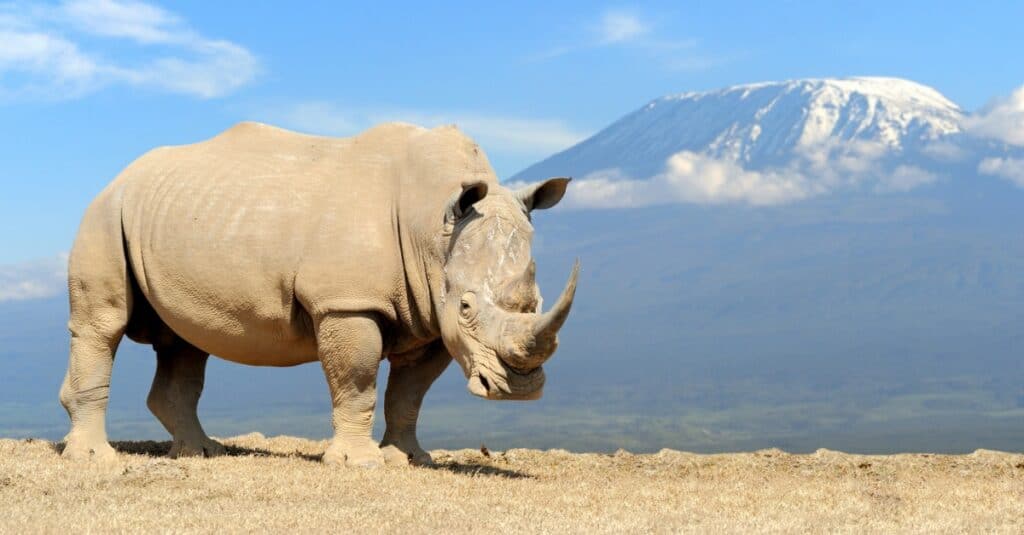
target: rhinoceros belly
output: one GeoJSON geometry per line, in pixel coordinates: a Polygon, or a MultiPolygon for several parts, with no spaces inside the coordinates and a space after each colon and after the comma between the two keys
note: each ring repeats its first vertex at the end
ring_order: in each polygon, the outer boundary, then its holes
{"type": "Polygon", "coordinates": [[[316,360],[316,345],[309,319],[304,310],[294,300],[288,287],[289,283],[284,277],[274,280],[273,274],[256,274],[237,269],[230,265],[218,267],[214,264],[198,260],[189,265],[172,266],[158,261],[148,263],[145,271],[148,282],[143,294],[161,320],[178,335],[206,352],[239,363],[264,366],[289,366],[316,360]]]}

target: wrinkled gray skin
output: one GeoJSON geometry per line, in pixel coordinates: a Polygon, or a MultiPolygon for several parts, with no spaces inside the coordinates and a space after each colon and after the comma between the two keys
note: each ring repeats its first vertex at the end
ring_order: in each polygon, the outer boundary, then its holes
{"type": "Polygon", "coordinates": [[[501,186],[481,150],[452,126],[430,130],[391,123],[345,139],[306,136],[255,123],[243,123],[210,140],[193,145],[155,149],[132,164],[95,199],[84,216],[69,262],[71,352],[60,398],[72,421],[63,456],[78,459],[108,460],[116,457],[106,438],[105,417],[113,358],[122,336],[154,346],[158,365],[147,405],[173,437],[172,455],[217,455],[225,449],[206,435],[196,415],[209,354],[244,364],[281,367],[320,361],[330,389],[335,433],[323,461],[361,466],[431,462],[416,439],[416,420],[426,390],[455,357],[467,378],[469,392],[488,399],[537,399],[545,382],[541,365],[552,355],[574,296],[578,265],[557,302],[543,314],[531,256],[531,211],[554,206],[563,196],[569,179],[554,178],[514,191],[501,186]],[[379,446],[370,436],[376,399],[376,376],[383,357],[392,361],[385,399],[386,432],[379,446]]]}

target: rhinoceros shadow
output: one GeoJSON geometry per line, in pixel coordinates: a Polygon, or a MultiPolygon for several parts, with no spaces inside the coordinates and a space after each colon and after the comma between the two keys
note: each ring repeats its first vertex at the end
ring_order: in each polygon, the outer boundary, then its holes
{"type": "Polygon", "coordinates": [[[457,474],[469,476],[487,476],[502,477],[512,479],[531,479],[536,476],[515,470],[507,469],[486,464],[464,463],[453,461],[445,461],[424,468],[442,471],[448,471],[457,474]]]}
{"type": "MultiPolygon", "coordinates": [[[[489,476],[513,479],[535,478],[531,474],[499,467],[487,464],[467,463],[451,460],[444,460],[432,466],[426,466],[421,468],[448,472],[472,477],[479,476],[489,476]]],[[[142,455],[153,457],[167,457],[172,445],[171,441],[114,441],[110,444],[116,451],[123,454],[142,455]]],[[[245,447],[225,444],[226,451],[225,455],[231,457],[244,457],[248,456],[286,458],[295,458],[318,463],[322,461],[322,454],[308,454],[297,452],[274,452],[258,448],[245,447]]],[[[57,454],[61,454],[66,446],[64,442],[51,443],[54,450],[57,454]]]]}
{"type": "MultiPolygon", "coordinates": [[[[125,454],[142,455],[153,457],[167,457],[172,445],[171,441],[112,441],[111,445],[117,452],[125,454]]],[[[297,452],[284,453],[271,451],[255,448],[243,447],[225,444],[225,455],[231,457],[255,456],[261,457],[297,458],[309,461],[318,462],[322,460],[322,454],[305,454],[297,452]]],[[[65,442],[56,442],[51,445],[56,453],[61,454],[65,447],[65,442]]]]}

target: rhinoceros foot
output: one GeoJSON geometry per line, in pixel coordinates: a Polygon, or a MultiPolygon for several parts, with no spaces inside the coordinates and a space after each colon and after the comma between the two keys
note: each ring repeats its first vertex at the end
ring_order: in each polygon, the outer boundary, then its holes
{"type": "Polygon", "coordinates": [[[168,455],[172,458],[191,457],[214,457],[226,454],[226,448],[221,444],[207,437],[203,437],[198,439],[179,439],[173,441],[172,446],[168,455]]]}
{"type": "Polygon", "coordinates": [[[69,436],[66,441],[65,447],[62,453],[62,457],[69,460],[82,462],[109,463],[115,462],[117,458],[117,454],[113,447],[105,440],[86,440],[88,439],[69,436]]]}
{"type": "Polygon", "coordinates": [[[330,465],[339,465],[343,464],[348,467],[369,468],[378,468],[385,465],[385,457],[376,443],[370,439],[365,439],[346,441],[335,438],[324,453],[323,462],[330,465]]]}
{"type": "Polygon", "coordinates": [[[385,461],[388,465],[397,466],[433,466],[434,463],[429,453],[423,450],[418,446],[403,448],[395,444],[391,444],[380,448],[384,456],[385,461]]]}

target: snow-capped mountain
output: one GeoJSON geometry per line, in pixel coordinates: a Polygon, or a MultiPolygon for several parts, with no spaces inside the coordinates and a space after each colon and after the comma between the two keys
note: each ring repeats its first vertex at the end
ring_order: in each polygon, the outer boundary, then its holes
{"type": "Polygon", "coordinates": [[[950,162],[978,156],[964,165],[977,167],[980,155],[974,154],[979,143],[965,135],[965,121],[969,116],[959,106],[934,89],[912,81],[877,76],[834,79],[810,79],[742,85],[714,91],[682,93],[656,99],[580,143],[518,173],[512,180],[530,180],[549,176],[570,175],[582,180],[578,185],[599,196],[611,194],[627,197],[626,205],[646,204],[667,195],[693,202],[747,201],[756,204],[774,204],[846,189],[869,189],[873,191],[905,191],[938,181],[950,162]],[[645,186],[628,183],[646,180],[645,186]]]}

